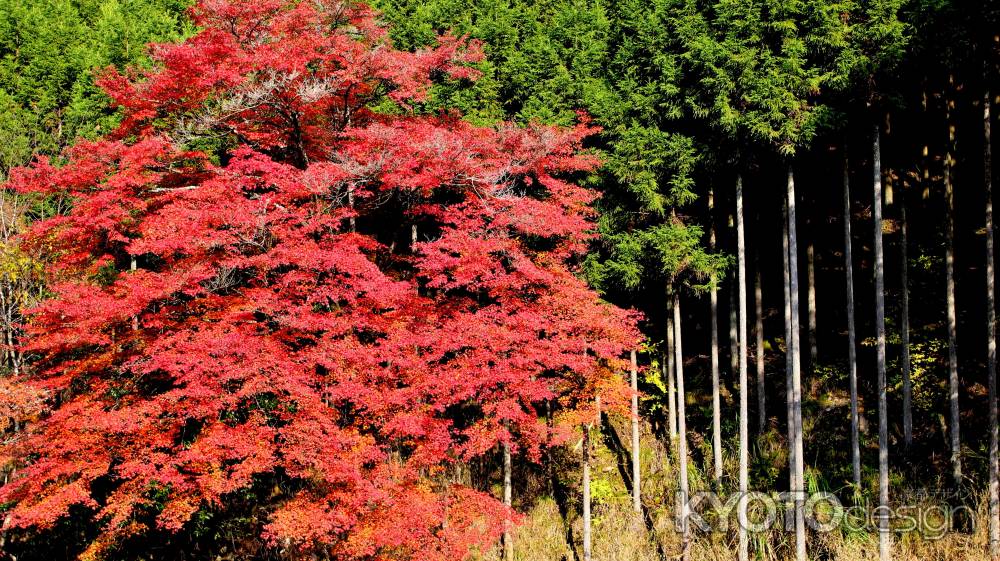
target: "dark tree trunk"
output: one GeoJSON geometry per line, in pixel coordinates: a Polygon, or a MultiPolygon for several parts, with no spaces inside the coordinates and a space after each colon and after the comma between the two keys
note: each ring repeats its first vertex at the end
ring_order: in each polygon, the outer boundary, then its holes
{"type": "Polygon", "coordinates": [[[860,491],[861,481],[860,450],[859,437],[859,404],[857,378],[855,315],[852,244],[849,162],[847,149],[845,145],[844,150],[843,175],[844,233],[848,334],[848,373],[849,379],[851,422],[851,450],[853,482],[856,489],[860,491]]]}
{"type": "Polygon", "coordinates": [[[806,561],[805,523],[804,508],[804,461],[801,406],[802,395],[801,388],[801,355],[799,337],[799,292],[797,261],[796,208],[794,177],[791,165],[789,165],[787,176],[787,191],[789,255],[789,283],[792,343],[792,387],[793,439],[790,444],[794,449],[795,460],[794,471],[794,484],[792,489],[795,505],[795,548],[797,561],[806,561]]]}
{"type": "MultiPolygon", "coordinates": [[[[713,473],[716,484],[720,484],[722,479],[721,410],[719,364],[718,317],[718,292],[714,283],[710,289],[710,305],[711,349],[712,407],[712,438],[713,460],[713,473]]],[[[710,187],[708,194],[709,222],[709,250],[714,252],[716,244],[716,236],[714,218],[714,193],[710,187]]]]}
{"type": "Polygon", "coordinates": [[[754,255],[754,266],[755,270],[754,289],[755,321],[755,361],[757,386],[758,426],[758,433],[763,434],[766,430],[767,421],[766,408],[766,393],[764,351],[763,316],[762,290],[759,251],[755,246],[754,255]]]}
{"type": "Polygon", "coordinates": [[[901,336],[902,342],[901,357],[903,382],[902,386],[904,446],[908,451],[911,447],[913,441],[912,428],[912,383],[911,376],[910,343],[909,293],[908,284],[908,225],[906,211],[906,195],[905,188],[900,190],[899,198],[900,214],[901,291],[901,336]]]}
{"type": "Polygon", "coordinates": [[[879,128],[876,124],[874,129],[873,142],[873,198],[875,269],[876,325],[878,382],[879,450],[879,503],[880,511],[887,514],[879,517],[879,551],[881,561],[889,561],[891,557],[891,536],[889,527],[888,508],[889,495],[887,398],[886,369],[886,341],[884,311],[884,289],[882,211],[882,190],[880,140],[879,128]]]}
{"type": "Polygon", "coordinates": [[[639,406],[638,397],[637,366],[637,359],[636,350],[631,350],[631,360],[630,383],[632,392],[631,401],[631,406],[632,474],[633,480],[632,490],[633,508],[636,513],[641,512],[641,481],[640,448],[639,406]]]}
{"type": "Polygon", "coordinates": [[[673,306],[672,295],[668,289],[668,308],[666,346],[667,346],[666,357],[667,381],[668,407],[668,418],[669,431],[672,447],[678,431],[677,404],[676,376],[674,344],[674,329],[673,306]]]}
{"type": "MultiPolygon", "coordinates": [[[[740,495],[739,510],[741,520],[745,517],[746,495],[748,491],[749,437],[748,385],[747,334],[747,294],[745,233],[744,227],[743,190],[742,176],[738,174],[736,185],[737,272],[739,329],[738,335],[739,349],[739,474],[738,482],[740,495]]],[[[748,541],[747,530],[744,524],[738,524],[738,560],[744,561],[748,560],[748,541]]]]}
{"type": "Polygon", "coordinates": [[[957,490],[962,486],[962,476],[960,430],[959,380],[957,350],[957,318],[955,298],[954,261],[954,191],[952,177],[952,170],[954,163],[955,126],[952,119],[953,101],[949,99],[946,105],[947,109],[948,139],[947,152],[944,164],[944,178],[946,205],[946,298],[949,365],[950,441],[953,484],[957,490]]]}
{"type": "Polygon", "coordinates": [[[583,527],[582,531],[583,551],[583,561],[592,561],[592,544],[591,517],[590,458],[591,454],[590,431],[590,426],[589,424],[584,427],[582,446],[582,475],[583,481],[582,485],[583,503],[582,507],[583,513],[583,527]]]}
{"type": "MultiPolygon", "coordinates": [[[[508,509],[512,507],[512,466],[510,445],[506,443],[503,446],[503,503],[508,509]]],[[[504,527],[504,531],[502,539],[503,543],[503,557],[504,561],[509,561],[513,559],[513,547],[511,533],[511,526],[510,521],[506,521],[504,527]]]]}
{"type": "Polygon", "coordinates": [[[673,298],[674,336],[677,395],[678,433],[678,455],[680,479],[681,512],[680,514],[682,539],[682,560],[687,561],[689,552],[688,503],[688,462],[685,403],[681,318],[680,301],[679,294],[675,291],[673,298]]]}
{"type": "Polygon", "coordinates": [[[1000,429],[998,425],[997,378],[996,373],[997,365],[995,296],[995,273],[992,193],[991,100],[988,88],[983,97],[984,117],[984,177],[986,200],[986,267],[988,362],[989,432],[989,535],[990,554],[993,559],[1000,559],[1000,472],[1000,449],[1000,429]]]}

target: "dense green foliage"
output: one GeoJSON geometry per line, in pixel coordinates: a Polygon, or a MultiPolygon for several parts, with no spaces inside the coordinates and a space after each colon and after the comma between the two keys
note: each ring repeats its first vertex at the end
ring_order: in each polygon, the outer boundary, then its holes
{"type": "Polygon", "coordinates": [[[116,120],[115,113],[108,108],[108,99],[94,84],[94,72],[111,65],[121,68],[146,62],[147,43],[174,40],[186,32],[185,13],[188,0],[50,0],[42,1],[0,0],[0,178],[12,167],[25,164],[36,154],[55,154],[79,137],[91,138],[111,131],[116,120]]]}

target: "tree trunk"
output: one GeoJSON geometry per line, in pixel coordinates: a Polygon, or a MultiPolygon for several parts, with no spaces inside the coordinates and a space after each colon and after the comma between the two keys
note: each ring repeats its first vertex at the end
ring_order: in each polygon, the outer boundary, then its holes
{"type": "Polygon", "coordinates": [[[882,514],[878,516],[879,530],[879,553],[881,561],[889,561],[891,557],[891,536],[889,527],[888,508],[889,495],[887,397],[886,370],[886,342],[884,308],[883,236],[882,227],[882,188],[879,126],[874,127],[873,146],[873,197],[876,310],[877,363],[878,375],[879,457],[879,507],[882,514]]]}
{"type": "Polygon", "coordinates": [[[766,406],[766,394],[764,352],[763,313],[762,292],[759,250],[755,244],[754,257],[755,277],[754,281],[755,327],[755,359],[757,386],[758,416],[758,434],[764,434],[767,423],[766,406]]]}
{"type": "Polygon", "coordinates": [[[901,354],[903,382],[902,386],[904,446],[908,451],[911,447],[913,441],[912,428],[912,390],[910,348],[909,296],[908,283],[908,227],[906,211],[905,185],[899,192],[900,220],[901,285],[901,333],[902,345],[901,354]]]}
{"type": "Polygon", "coordinates": [[[688,508],[688,477],[687,454],[685,400],[682,343],[681,314],[679,293],[673,293],[673,300],[675,367],[677,391],[678,447],[681,509],[679,514],[682,538],[682,560],[687,561],[689,550],[688,508]]]}
{"type": "Polygon", "coordinates": [[[583,495],[583,527],[582,531],[583,551],[583,561],[591,561],[592,557],[591,530],[591,500],[590,477],[590,458],[591,454],[590,447],[590,426],[588,423],[584,428],[582,447],[582,454],[583,458],[582,467],[583,487],[582,491],[583,495]]]}
{"type": "MultiPolygon", "coordinates": [[[[348,206],[353,210],[355,205],[354,200],[354,185],[349,185],[347,192],[348,206]]],[[[351,232],[356,232],[356,217],[352,214],[349,218],[349,228],[351,232]]]]}
{"type": "MultiPolygon", "coordinates": [[[[509,443],[503,443],[503,501],[505,506],[509,509],[512,507],[512,472],[511,451],[509,443]]],[[[503,543],[503,557],[504,561],[509,561],[513,559],[513,547],[511,535],[511,523],[508,519],[504,524],[503,543]]]]}
{"type": "MultiPolygon", "coordinates": [[[[130,271],[135,272],[137,269],[137,257],[133,254],[130,258],[130,271]]],[[[139,330],[139,316],[137,315],[132,317],[132,329],[135,331],[139,330]]],[[[14,374],[17,375],[19,374],[18,369],[18,365],[16,360],[13,361],[14,369],[14,374]]],[[[7,332],[10,333],[10,330],[7,332]]]]}
{"type": "MultiPolygon", "coordinates": [[[[721,414],[720,391],[718,325],[718,301],[717,289],[714,285],[710,288],[711,339],[711,350],[712,404],[712,438],[714,479],[717,485],[721,484],[722,476],[721,414]]],[[[716,245],[716,235],[713,210],[714,210],[714,191],[709,187],[708,197],[709,221],[709,250],[714,252],[716,245]]]]}
{"type": "MultiPolygon", "coordinates": [[[[806,250],[807,258],[807,318],[808,324],[809,360],[810,370],[815,371],[818,358],[817,327],[816,292],[815,265],[815,251],[813,239],[810,237],[806,250]]],[[[815,232],[810,232],[811,235],[815,232]]]]}
{"type": "Polygon", "coordinates": [[[853,481],[856,491],[860,491],[861,485],[861,476],[859,430],[859,407],[857,374],[854,287],[852,245],[849,161],[846,144],[844,148],[843,173],[844,237],[845,257],[847,313],[848,331],[848,370],[850,397],[851,443],[851,450],[853,481]]]}
{"type": "Polygon", "coordinates": [[[789,446],[789,489],[795,489],[795,468],[796,460],[794,443],[795,435],[795,419],[793,401],[792,367],[794,359],[792,352],[795,336],[792,330],[791,317],[791,300],[789,266],[790,266],[789,251],[787,200],[782,203],[782,234],[784,313],[785,341],[786,351],[785,355],[786,385],[785,391],[786,403],[786,425],[787,439],[789,446]]]}
{"type": "Polygon", "coordinates": [[[984,174],[986,198],[986,265],[988,360],[989,436],[989,534],[990,555],[994,559],[1000,559],[1000,472],[1000,449],[1000,430],[998,426],[997,378],[996,374],[997,366],[995,298],[995,275],[992,200],[991,100],[989,89],[983,97],[984,117],[984,174]]]}
{"type": "Polygon", "coordinates": [[[736,274],[733,271],[729,276],[730,283],[729,284],[729,332],[730,354],[730,361],[729,380],[733,380],[738,376],[739,354],[742,350],[739,348],[738,333],[738,317],[737,312],[738,306],[737,301],[738,290],[736,274]]]}
{"type": "Polygon", "coordinates": [[[10,310],[12,305],[12,298],[8,298],[8,292],[12,294],[14,290],[11,281],[6,277],[0,284],[0,317],[3,321],[3,337],[6,344],[2,352],[4,363],[10,362],[12,369],[14,364],[13,355],[13,337],[12,333],[13,327],[10,310]]]}
{"type": "MultiPolygon", "coordinates": [[[[739,485],[740,498],[738,512],[740,521],[746,518],[746,495],[748,491],[749,435],[748,387],[747,340],[747,328],[746,253],[745,242],[742,175],[737,175],[736,190],[737,269],[739,328],[738,338],[739,342],[739,485]]],[[[738,557],[739,561],[748,561],[748,537],[745,525],[741,523],[737,525],[739,546],[738,557]]]]}
{"type": "Polygon", "coordinates": [[[949,367],[950,436],[952,471],[953,482],[956,489],[962,486],[962,477],[960,437],[959,382],[957,355],[957,323],[955,297],[954,264],[954,196],[951,173],[954,160],[955,127],[952,121],[951,113],[954,101],[948,100],[946,113],[948,125],[948,139],[947,152],[944,164],[944,176],[946,207],[946,295],[949,367]]]}
{"type": "MultiPolygon", "coordinates": [[[[733,380],[737,377],[740,352],[738,338],[738,326],[737,305],[738,292],[736,272],[730,269],[729,276],[729,331],[730,361],[729,380],[733,380]]],[[[730,213],[728,221],[728,228],[735,233],[735,217],[730,213]]]]}
{"type": "Polygon", "coordinates": [[[674,329],[673,306],[672,295],[668,289],[668,308],[666,344],[667,348],[666,356],[667,382],[669,427],[669,431],[672,447],[674,440],[677,436],[678,429],[676,387],[676,369],[674,363],[675,356],[674,349],[674,329]]]}
{"type": "Polygon", "coordinates": [[[631,403],[632,470],[633,480],[632,490],[633,508],[635,512],[641,513],[641,491],[640,446],[639,408],[638,393],[637,370],[637,361],[636,350],[631,350],[631,374],[630,378],[632,394],[631,403]]]}
{"type": "Polygon", "coordinates": [[[787,175],[788,236],[790,309],[792,341],[792,395],[794,439],[791,444],[794,448],[795,456],[793,496],[795,501],[795,548],[797,561],[806,561],[805,525],[804,510],[804,459],[801,408],[801,357],[799,337],[799,310],[797,256],[796,216],[794,174],[790,164],[787,175]]]}
{"type": "MultiPolygon", "coordinates": [[[[15,314],[16,306],[14,295],[15,287],[9,285],[0,289],[0,293],[4,294],[4,328],[6,343],[6,348],[5,353],[9,359],[10,365],[14,376],[20,376],[20,354],[17,343],[15,314]]],[[[138,330],[138,317],[134,315],[133,320],[133,330],[138,330]]]]}

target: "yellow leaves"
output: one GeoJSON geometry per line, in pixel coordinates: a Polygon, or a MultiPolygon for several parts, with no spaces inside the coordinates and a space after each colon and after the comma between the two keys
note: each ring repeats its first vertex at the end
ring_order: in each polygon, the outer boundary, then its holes
{"type": "Polygon", "coordinates": [[[12,252],[5,252],[0,261],[0,271],[9,276],[11,280],[17,280],[23,277],[40,273],[42,268],[40,263],[22,254],[18,251],[12,252]]]}
{"type": "Polygon", "coordinates": [[[0,288],[10,300],[9,305],[23,307],[34,303],[40,290],[44,273],[44,264],[39,260],[27,254],[19,247],[12,242],[0,243],[0,288]]]}

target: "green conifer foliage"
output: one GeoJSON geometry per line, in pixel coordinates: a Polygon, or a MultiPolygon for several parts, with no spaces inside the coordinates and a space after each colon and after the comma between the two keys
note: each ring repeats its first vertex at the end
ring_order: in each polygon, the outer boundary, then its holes
{"type": "Polygon", "coordinates": [[[186,32],[186,0],[0,0],[0,179],[14,166],[26,164],[36,154],[55,154],[81,136],[91,138],[110,131],[116,122],[116,114],[108,106],[108,99],[93,83],[94,72],[108,66],[123,67],[145,63],[147,43],[174,40],[186,32]]]}

